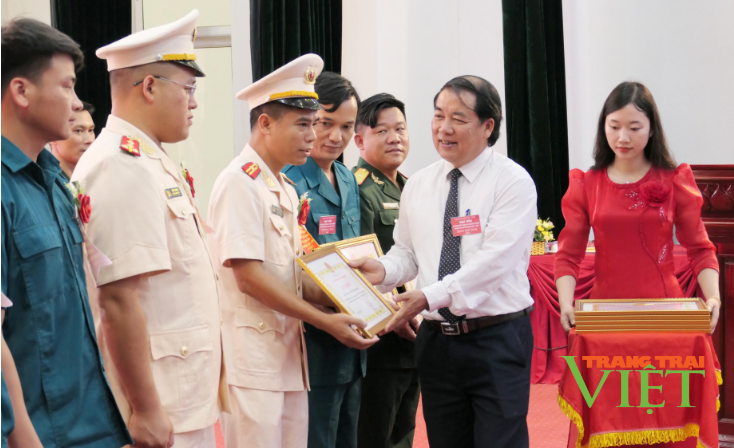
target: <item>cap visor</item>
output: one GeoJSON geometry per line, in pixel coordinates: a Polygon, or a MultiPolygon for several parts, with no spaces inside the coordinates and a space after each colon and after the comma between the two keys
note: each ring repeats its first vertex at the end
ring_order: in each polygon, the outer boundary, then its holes
{"type": "Polygon", "coordinates": [[[174,61],[168,61],[170,62],[174,62],[188,67],[193,69],[195,72],[195,76],[198,77],[205,77],[205,75],[196,62],[192,60],[176,60],[174,61]]]}
{"type": "Polygon", "coordinates": [[[305,97],[295,97],[291,98],[284,98],[273,100],[284,104],[302,109],[317,110],[322,110],[323,108],[316,99],[305,97]]]}

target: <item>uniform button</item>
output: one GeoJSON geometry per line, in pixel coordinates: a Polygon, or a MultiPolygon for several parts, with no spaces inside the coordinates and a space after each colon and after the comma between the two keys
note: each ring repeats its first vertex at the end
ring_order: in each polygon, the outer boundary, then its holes
{"type": "Polygon", "coordinates": [[[215,279],[218,280],[219,279],[218,274],[215,274],[215,279]]]}
{"type": "Polygon", "coordinates": [[[260,322],[258,325],[258,326],[260,330],[264,330],[266,328],[266,324],[264,322],[260,322]]]}
{"type": "Polygon", "coordinates": [[[279,229],[279,230],[283,231],[281,230],[284,230],[284,226],[280,226],[279,229]]]}
{"type": "Polygon", "coordinates": [[[186,346],[182,346],[180,350],[181,355],[186,356],[188,353],[188,347],[186,346]]]}
{"type": "Polygon", "coordinates": [[[65,229],[62,225],[61,230],[62,231],[60,232],[65,233],[65,229]]]}
{"type": "Polygon", "coordinates": [[[223,325],[223,319],[220,319],[220,325],[223,325]]]}
{"type": "Polygon", "coordinates": [[[187,215],[187,211],[186,209],[182,209],[182,213],[184,216],[187,215]]]}
{"type": "Polygon", "coordinates": [[[300,256],[301,250],[300,252],[300,247],[298,250],[297,248],[296,255],[299,256],[300,256]]]}

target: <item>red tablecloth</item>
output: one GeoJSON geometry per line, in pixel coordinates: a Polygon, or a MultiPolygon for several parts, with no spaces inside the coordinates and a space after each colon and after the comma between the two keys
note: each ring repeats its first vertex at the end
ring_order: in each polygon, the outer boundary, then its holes
{"type": "Polygon", "coordinates": [[[662,442],[682,442],[681,446],[702,447],[718,447],[718,403],[721,380],[720,367],[710,336],[703,333],[614,333],[614,338],[607,334],[587,333],[576,335],[573,329],[570,335],[570,353],[577,368],[576,372],[588,389],[588,396],[584,397],[578,380],[569,368],[564,371],[559,387],[559,406],[578,428],[578,432],[574,431],[568,446],[585,447],[606,447],[628,445],[644,445],[662,442]],[[629,362],[627,356],[648,356],[652,367],[621,365],[629,362]],[[682,372],[691,370],[688,393],[689,406],[683,407],[685,401],[682,390],[682,372]],[[608,357],[609,366],[600,366],[583,358],[590,355],[608,357]],[[622,396],[622,370],[629,370],[627,401],[622,396]],[[649,387],[646,394],[641,394],[642,374],[645,370],[649,387]],[[680,365],[670,366],[670,359],[660,360],[660,356],[679,357],[680,365]],[[641,396],[647,396],[647,403],[641,403],[641,396]],[[597,387],[606,375],[606,379],[601,388],[597,387]],[[692,361],[699,365],[684,364],[685,361],[692,361]],[[592,406],[587,405],[592,398],[592,406]]]}
{"type": "MultiPolygon", "coordinates": [[[[540,256],[531,256],[528,272],[531,288],[531,294],[535,301],[535,310],[530,314],[534,336],[534,345],[531,376],[532,383],[555,384],[559,382],[565,366],[565,361],[559,357],[567,355],[567,336],[560,323],[560,318],[558,296],[553,276],[555,255],[544,255],[540,256]]],[[[676,275],[683,291],[688,298],[697,295],[697,281],[690,268],[685,249],[680,246],[674,246],[674,261],[676,269],[676,275]]],[[[593,285],[595,253],[588,253],[581,265],[574,299],[588,299],[593,285]]]]}

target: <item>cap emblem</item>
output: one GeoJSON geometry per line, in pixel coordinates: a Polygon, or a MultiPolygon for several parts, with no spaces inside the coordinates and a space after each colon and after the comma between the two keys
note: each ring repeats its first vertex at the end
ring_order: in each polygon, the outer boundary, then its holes
{"type": "Polygon", "coordinates": [[[315,84],[316,76],[316,69],[313,67],[308,67],[305,72],[304,78],[304,82],[307,84],[311,84],[311,85],[315,84]]]}

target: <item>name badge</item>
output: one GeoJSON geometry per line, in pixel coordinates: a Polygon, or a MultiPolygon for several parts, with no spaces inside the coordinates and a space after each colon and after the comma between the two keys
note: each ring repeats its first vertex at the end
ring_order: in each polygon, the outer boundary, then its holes
{"type": "Polygon", "coordinates": [[[319,224],[319,235],[336,234],[336,215],[330,215],[328,216],[324,216],[320,217],[319,224]]]}
{"type": "Polygon", "coordinates": [[[473,215],[469,216],[451,218],[451,222],[453,234],[454,237],[481,233],[481,229],[480,220],[478,215],[473,215]]]}
{"type": "Polygon", "coordinates": [[[271,205],[271,213],[277,215],[282,218],[284,217],[284,214],[283,209],[275,205],[271,205]]]}
{"type": "Polygon", "coordinates": [[[173,187],[175,188],[166,189],[165,192],[168,199],[170,199],[183,196],[182,195],[181,190],[177,187],[173,187]]]}
{"type": "Polygon", "coordinates": [[[386,210],[398,210],[399,208],[399,203],[383,203],[383,208],[386,210]]]}

